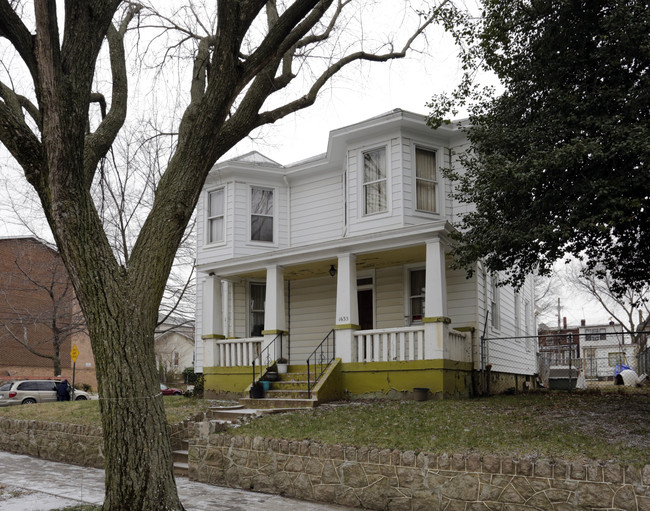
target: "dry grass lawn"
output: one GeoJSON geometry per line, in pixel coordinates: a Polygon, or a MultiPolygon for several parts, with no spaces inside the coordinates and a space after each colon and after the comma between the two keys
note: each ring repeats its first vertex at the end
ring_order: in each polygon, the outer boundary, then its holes
{"type": "MultiPolygon", "coordinates": [[[[418,402],[381,400],[329,403],[307,411],[262,417],[229,432],[234,434],[303,440],[308,439],[324,443],[427,451],[437,453],[470,453],[561,458],[569,460],[608,460],[637,465],[650,464],[650,389],[630,389],[614,388],[609,391],[565,392],[547,392],[473,399],[418,402]]],[[[98,401],[87,401],[18,406],[0,408],[0,417],[88,424],[100,424],[98,401]]],[[[169,423],[176,423],[209,409],[210,401],[166,396],[165,403],[169,423]]]]}

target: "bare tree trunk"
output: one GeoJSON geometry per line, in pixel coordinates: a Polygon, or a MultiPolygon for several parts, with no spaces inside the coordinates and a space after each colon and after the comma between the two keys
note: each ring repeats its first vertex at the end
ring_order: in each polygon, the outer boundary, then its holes
{"type": "MultiPolygon", "coordinates": [[[[273,0],[221,0],[215,3],[217,24],[212,33],[202,35],[204,24],[197,19],[196,34],[174,24],[173,32],[182,33],[194,54],[190,101],[178,124],[176,148],[156,186],[154,201],[129,256],[117,262],[96,209],[90,191],[100,161],[108,153],[125,121],[129,95],[124,40],[129,23],[142,8],[137,4],[111,0],[66,2],[64,32],[61,38],[55,1],[34,0],[35,30],[24,25],[13,1],[0,0],[0,38],[8,38],[30,73],[37,105],[0,82],[0,139],[24,169],[26,179],[37,192],[86,319],[96,364],[106,457],[106,510],[182,510],[174,482],[170,440],[157,377],[153,338],[158,312],[173,261],[212,164],[252,131],[313,104],[321,88],[346,65],[361,61],[381,62],[404,57],[413,42],[437,16],[447,19],[441,10],[449,1],[445,0],[425,18],[420,19],[400,50],[385,42],[369,53],[361,43],[339,53],[338,44],[332,43],[324,54],[313,58],[327,63],[307,79],[312,83],[296,97],[271,110],[264,110],[268,98],[286,88],[306,65],[316,47],[339,33],[333,28],[344,21],[340,14],[349,2],[329,0],[296,0],[284,3],[273,0]],[[92,92],[97,58],[104,42],[108,42],[112,83],[110,109],[93,132],[85,130],[91,126],[91,104],[106,101],[104,95],[92,92]],[[258,36],[256,20],[266,18],[266,33],[255,49],[247,47],[258,36]],[[120,25],[112,25],[121,3],[125,8],[120,25]],[[40,132],[38,137],[25,120],[25,110],[40,132]]],[[[166,32],[167,16],[154,16],[166,32]]]]}
{"type": "Polygon", "coordinates": [[[179,510],[183,508],[177,496],[173,472],[172,452],[162,397],[158,383],[153,346],[153,328],[141,324],[137,309],[122,311],[116,321],[103,325],[100,331],[93,331],[94,344],[101,344],[105,349],[105,357],[100,357],[102,378],[100,402],[106,459],[106,489],[104,510],[179,510]]]}
{"type": "Polygon", "coordinates": [[[154,331],[157,319],[157,310],[173,257],[173,248],[166,249],[167,242],[163,239],[144,263],[150,270],[147,286],[137,280],[142,278],[136,267],[127,269],[117,264],[97,219],[91,213],[92,203],[88,194],[81,200],[62,187],[57,198],[65,218],[55,213],[54,222],[59,230],[74,229],[77,236],[62,236],[59,244],[76,283],[78,298],[86,319],[96,364],[104,441],[106,480],[105,510],[182,510],[173,475],[172,452],[164,406],[158,382],[154,349],[154,331]]]}

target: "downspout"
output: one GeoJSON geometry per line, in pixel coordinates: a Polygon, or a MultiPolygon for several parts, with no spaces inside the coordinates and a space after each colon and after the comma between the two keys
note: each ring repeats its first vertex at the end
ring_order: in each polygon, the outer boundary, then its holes
{"type": "MultiPolygon", "coordinates": [[[[452,147],[447,147],[449,162],[449,170],[451,171],[453,170],[452,165],[452,147]]],[[[454,199],[449,202],[451,203],[450,210],[450,217],[452,221],[453,224],[455,219],[454,216],[454,199]]],[[[443,190],[443,199],[446,203],[446,198],[448,195],[444,189],[443,190]]],[[[451,181],[449,185],[450,187],[452,186],[451,181]]],[[[451,188],[449,192],[452,192],[451,188]]]]}

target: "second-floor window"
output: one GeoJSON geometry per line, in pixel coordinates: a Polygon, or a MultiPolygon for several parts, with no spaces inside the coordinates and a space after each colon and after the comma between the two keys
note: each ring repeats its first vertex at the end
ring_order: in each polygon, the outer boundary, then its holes
{"type": "Polygon", "coordinates": [[[251,190],[251,240],[258,241],[273,242],[273,233],[274,229],[273,222],[273,190],[264,188],[253,187],[251,190]]]}
{"type": "Polygon", "coordinates": [[[379,148],[363,153],[364,169],[363,181],[364,199],[364,213],[365,215],[387,211],[387,190],[386,167],[386,148],[379,148]]]}
{"type": "Polygon", "coordinates": [[[436,212],[436,153],[432,151],[416,148],[416,209],[419,211],[432,212],[436,212]]]}
{"type": "Polygon", "coordinates": [[[224,238],[224,228],[225,196],[224,189],[222,188],[208,193],[208,243],[222,242],[224,238]]]}

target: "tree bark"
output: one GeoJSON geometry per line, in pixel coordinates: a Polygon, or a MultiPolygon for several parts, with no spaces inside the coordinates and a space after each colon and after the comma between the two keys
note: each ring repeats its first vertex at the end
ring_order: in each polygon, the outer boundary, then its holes
{"type": "MultiPolygon", "coordinates": [[[[64,38],[60,38],[55,1],[34,0],[36,32],[33,38],[7,0],[0,0],[0,37],[7,38],[25,62],[33,80],[38,107],[35,117],[41,136],[39,141],[25,121],[17,97],[6,87],[0,87],[0,139],[24,169],[27,180],[37,192],[86,320],[96,364],[105,449],[106,483],[105,510],[182,510],[174,481],[170,439],[157,377],[153,338],[159,307],[177,250],[211,166],[250,131],[312,104],[325,82],[346,65],[356,60],[380,61],[401,58],[416,36],[432,21],[431,17],[419,26],[402,51],[374,54],[359,50],[335,62],[319,75],[306,95],[272,111],[261,112],[267,98],[293,80],[292,65],[296,52],[329,37],[331,27],[318,32],[321,19],[334,0],[294,0],[280,15],[270,0],[267,32],[253,52],[244,51],[248,31],[268,0],[221,0],[217,1],[218,24],[214,34],[200,38],[188,105],[179,124],[177,148],[157,186],[154,202],[125,266],[117,263],[89,191],[99,161],[106,155],[126,117],[127,88],[122,35],[137,6],[129,5],[119,30],[110,25],[122,0],[66,1],[64,38]],[[111,108],[94,133],[86,133],[90,103],[99,99],[91,93],[97,57],[105,38],[109,44],[113,85],[111,108]],[[275,76],[281,63],[282,75],[275,76]]],[[[332,19],[334,23],[346,2],[340,2],[332,19]]]]}
{"type": "Polygon", "coordinates": [[[97,331],[93,331],[93,340],[106,348],[99,370],[103,377],[100,403],[106,458],[106,488],[104,510],[157,510],[162,509],[179,510],[183,508],[177,496],[173,472],[172,452],[162,397],[158,383],[153,344],[153,329],[141,324],[138,310],[122,310],[116,321],[107,322],[97,331]]]}

